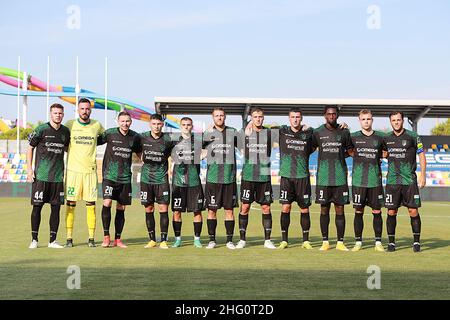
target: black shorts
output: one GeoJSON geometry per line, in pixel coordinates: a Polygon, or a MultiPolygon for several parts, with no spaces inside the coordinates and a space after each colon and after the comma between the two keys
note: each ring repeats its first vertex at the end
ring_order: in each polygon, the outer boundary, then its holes
{"type": "Polygon", "coordinates": [[[102,185],[102,189],[103,199],[107,199],[116,200],[119,204],[124,205],[131,205],[132,199],[132,190],[131,183],[124,184],[116,182],[109,180],[103,180],[102,185]]]}
{"type": "Polygon", "coordinates": [[[201,185],[189,187],[172,186],[172,211],[186,212],[201,212],[204,208],[204,198],[203,189],[201,185]]]}
{"type": "Polygon", "coordinates": [[[396,209],[400,207],[400,206],[404,206],[408,208],[417,208],[421,207],[421,201],[419,191],[417,184],[413,184],[409,185],[386,185],[385,207],[389,209],[396,209]]]}
{"type": "Polygon", "coordinates": [[[64,205],[64,187],[63,182],[48,182],[36,180],[32,183],[31,204],[34,205],[43,205],[44,203],[48,203],[52,205],[64,205]]]}
{"type": "Polygon", "coordinates": [[[210,183],[207,182],[205,186],[205,200],[206,208],[213,210],[217,210],[223,207],[226,210],[231,210],[236,207],[238,207],[237,194],[237,184],[235,183],[226,184],[210,183]]]}
{"type": "Polygon", "coordinates": [[[311,190],[310,179],[309,177],[303,178],[289,178],[281,177],[280,184],[280,198],[279,200],[280,204],[290,204],[293,202],[297,202],[299,206],[303,209],[308,208],[311,204],[311,190]]]}
{"type": "Polygon", "coordinates": [[[349,189],[347,185],[340,186],[316,186],[316,197],[315,202],[322,205],[327,205],[333,203],[336,205],[344,205],[349,204],[349,189]]]}
{"type": "Polygon", "coordinates": [[[384,196],[383,187],[381,186],[369,188],[365,187],[352,186],[352,191],[353,207],[356,209],[362,209],[366,206],[368,206],[375,210],[379,210],[383,207],[384,201],[384,196]]]}
{"type": "Polygon", "coordinates": [[[251,204],[252,202],[256,202],[261,205],[270,205],[273,201],[273,195],[272,186],[270,181],[266,182],[260,182],[248,181],[242,180],[240,188],[241,202],[245,204],[251,204]]]}
{"type": "Polygon", "coordinates": [[[152,205],[155,203],[168,205],[170,202],[170,187],[168,183],[160,184],[149,184],[141,182],[140,185],[141,189],[140,194],[141,204],[145,206],[152,205]]]}

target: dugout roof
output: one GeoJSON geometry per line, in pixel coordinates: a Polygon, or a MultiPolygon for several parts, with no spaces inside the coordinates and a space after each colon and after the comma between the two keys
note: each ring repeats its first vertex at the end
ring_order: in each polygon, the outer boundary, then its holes
{"type": "Polygon", "coordinates": [[[422,117],[435,118],[441,117],[446,118],[450,118],[450,100],[415,100],[393,99],[292,99],[270,98],[235,98],[193,97],[154,97],[156,112],[162,114],[190,114],[195,115],[206,114],[210,114],[214,107],[222,107],[229,115],[241,115],[245,122],[251,108],[255,107],[259,107],[263,109],[266,115],[286,115],[291,107],[299,107],[303,112],[305,116],[319,116],[323,115],[323,109],[325,105],[338,105],[340,108],[340,116],[356,116],[361,109],[365,108],[370,109],[375,117],[387,117],[394,110],[398,110],[403,112],[415,129],[417,129],[417,123],[422,117]]]}

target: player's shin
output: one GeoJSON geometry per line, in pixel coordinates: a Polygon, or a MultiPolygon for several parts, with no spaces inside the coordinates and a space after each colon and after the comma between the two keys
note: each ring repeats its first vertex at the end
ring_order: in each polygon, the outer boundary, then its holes
{"type": "Polygon", "coordinates": [[[216,241],[215,235],[216,236],[217,219],[207,219],[207,224],[209,239],[209,241],[214,242],[216,241]]]}
{"type": "Polygon", "coordinates": [[[288,232],[290,224],[290,212],[282,212],[280,216],[280,221],[282,236],[282,241],[288,242],[288,232]]]}
{"type": "Polygon", "coordinates": [[[233,237],[234,233],[235,224],[235,220],[225,220],[225,227],[227,240],[226,240],[228,244],[228,242],[232,242],[233,237]]]}
{"type": "Polygon", "coordinates": [[[262,224],[263,224],[265,240],[270,240],[272,228],[272,216],[270,212],[266,214],[264,212],[262,215],[262,224]]]}
{"type": "Polygon", "coordinates": [[[329,231],[329,226],[330,218],[329,211],[329,207],[327,207],[323,206],[322,208],[321,206],[320,223],[320,227],[323,240],[324,241],[328,241],[329,231]]]}
{"type": "Polygon", "coordinates": [[[69,205],[69,202],[66,206],[66,238],[68,239],[72,239],[72,237],[74,221],[75,205],[71,203],[69,205]]]}
{"type": "Polygon", "coordinates": [[[413,235],[414,239],[414,243],[420,243],[421,222],[420,216],[418,213],[417,216],[414,217],[410,217],[412,230],[413,235]]]}
{"type": "Polygon", "coordinates": [[[87,202],[86,206],[87,214],[87,220],[89,235],[89,239],[92,240],[94,239],[96,224],[96,208],[95,203],[92,203],[88,204],[87,202]]]}
{"type": "Polygon", "coordinates": [[[103,206],[102,209],[102,213],[101,213],[103,228],[104,232],[104,236],[108,236],[110,235],[110,231],[111,215],[111,207],[103,206]]]}
{"type": "Polygon", "coordinates": [[[355,238],[355,242],[362,242],[362,236],[364,225],[363,217],[363,213],[364,212],[356,210],[358,211],[355,211],[354,222],[354,228],[355,238]]]}
{"type": "Polygon", "coordinates": [[[115,239],[121,239],[121,235],[124,227],[125,221],[125,214],[124,216],[125,210],[116,209],[115,224],[115,239]]]}
{"type": "Polygon", "coordinates": [[[344,213],[340,214],[336,214],[335,219],[335,223],[337,231],[337,241],[342,242],[344,241],[345,227],[345,217],[344,213]]]}
{"type": "Polygon", "coordinates": [[[248,213],[247,215],[239,214],[239,222],[240,240],[246,241],[246,233],[248,222],[248,213]]]}
{"type": "Polygon", "coordinates": [[[395,236],[397,220],[397,216],[395,215],[390,215],[388,214],[387,218],[386,223],[388,238],[389,243],[394,244],[395,244],[395,236]]]}
{"type": "Polygon", "coordinates": [[[373,226],[375,237],[375,242],[381,242],[382,232],[383,222],[381,212],[372,212],[373,216],[373,226]]]}
{"type": "Polygon", "coordinates": [[[146,212],[145,215],[145,219],[149,237],[151,241],[156,241],[155,230],[155,221],[154,212],[146,212]]]}
{"type": "Polygon", "coordinates": [[[160,222],[161,238],[161,242],[163,242],[167,241],[167,237],[169,224],[168,212],[160,212],[160,222]]]}
{"type": "Polygon", "coordinates": [[[301,212],[300,222],[302,230],[303,236],[303,241],[309,241],[310,222],[310,215],[309,211],[305,212],[301,212]]]}
{"type": "Polygon", "coordinates": [[[32,210],[31,217],[31,228],[32,240],[34,240],[38,241],[38,234],[41,218],[41,216],[42,206],[38,205],[34,205],[32,210]]]}
{"type": "Polygon", "coordinates": [[[51,212],[49,221],[50,233],[50,243],[54,242],[56,239],[60,221],[60,207],[62,207],[58,204],[59,205],[51,205],[51,212]]]}

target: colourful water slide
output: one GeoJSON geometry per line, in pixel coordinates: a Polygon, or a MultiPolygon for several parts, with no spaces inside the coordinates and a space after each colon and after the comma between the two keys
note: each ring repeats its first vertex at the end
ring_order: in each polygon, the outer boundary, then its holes
{"type": "MultiPolygon", "coordinates": [[[[24,79],[24,73],[16,70],[0,67],[0,81],[10,86],[17,88],[18,84],[22,88],[24,80],[27,80],[27,91],[19,90],[19,95],[24,96],[47,97],[47,84],[43,81],[30,75],[24,79]]],[[[108,97],[107,104],[107,110],[119,111],[123,109],[130,113],[131,117],[134,119],[150,122],[150,116],[156,112],[152,109],[121,98],[113,97],[108,97]]],[[[48,95],[51,97],[57,97],[72,104],[76,105],[76,96],[75,87],[57,86],[49,85],[49,91],[48,95]]],[[[93,103],[93,107],[97,109],[105,109],[105,96],[81,88],[79,96],[89,98],[93,103]]],[[[174,128],[179,128],[180,120],[172,116],[167,116],[165,121],[168,126],[174,128]]],[[[0,94],[7,95],[17,95],[17,90],[6,90],[0,89],[0,94]]]]}

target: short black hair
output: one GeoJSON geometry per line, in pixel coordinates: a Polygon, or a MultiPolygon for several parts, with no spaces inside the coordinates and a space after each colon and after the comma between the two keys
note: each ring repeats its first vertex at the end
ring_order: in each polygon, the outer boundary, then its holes
{"type": "Polygon", "coordinates": [[[153,113],[150,117],[150,120],[158,120],[163,122],[164,121],[161,115],[156,113],[154,115],[153,113]]]}
{"type": "Polygon", "coordinates": [[[291,107],[289,111],[289,113],[293,112],[294,113],[300,113],[302,116],[302,112],[300,108],[298,107],[291,107]]]}
{"type": "Polygon", "coordinates": [[[53,108],[62,109],[64,112],[64,106],[58,103],[55,103],[50,106],[50,110],[55,109],[53,108]]]}
{"type": "Polygon", "coordinates": [[[258,107],[255,107],[251,109],[250,114],[251,115],[255,112],[262,113],[264,116],[264,112],[263,109],[258,107]]]}
{"type": "Polygon", "coordinates": [[[131,115],[126,111],[124,110],[122,111],[118,114],[117,119],[118,119],[122,116],[127,116],[131,118],[131,115]]]}
{"type": "Polygon", "coordinates": [[[191,121],[189,122],[193,123],[193,120],[189,117],[184,117],[180,119],[180,125],[182,121],[191,121]]]}
{"type": "Polygon", "coordinates": [[[336,105],[325,105],[324,110],[324,114],[326,114],[327,110],[331,108],[335,109],[338,115],[340,110],[339,107],[336,105]]]}
{"type": "Polygon", "coordinates": [[[89,99],[85,98],[81,98],[78,100],[78,104],[85,103],[89,103],[91,106],[91,101],[89,99]]]}
{"type": "Polygon", "coordinates": [[[402,119],[404,118],[404,113],[400,111],[392,111],[389,116],[389,119],[391,119],[391,117],[395,115],[400,114],[402,119]]]}

